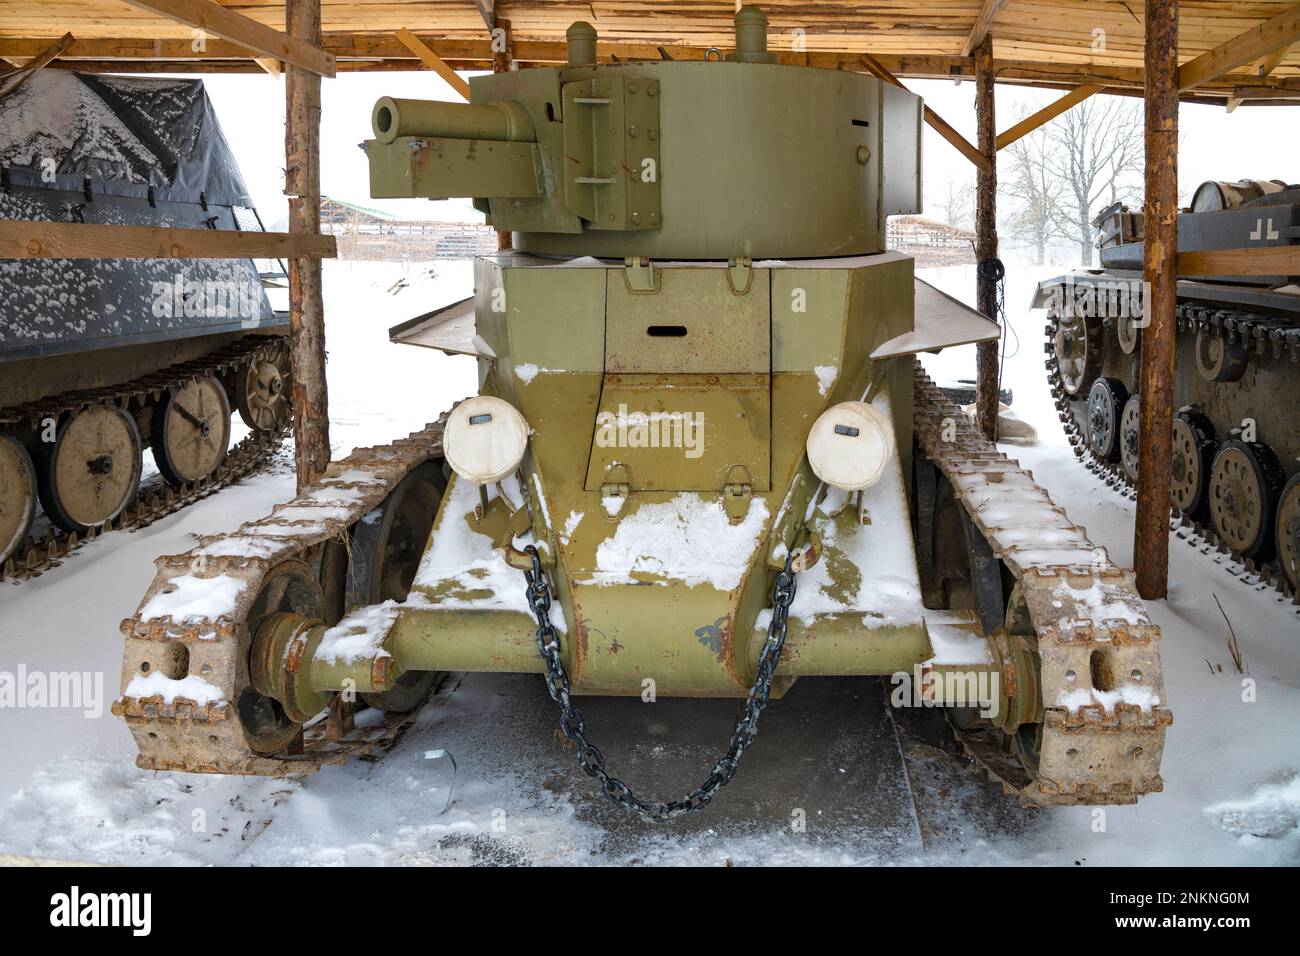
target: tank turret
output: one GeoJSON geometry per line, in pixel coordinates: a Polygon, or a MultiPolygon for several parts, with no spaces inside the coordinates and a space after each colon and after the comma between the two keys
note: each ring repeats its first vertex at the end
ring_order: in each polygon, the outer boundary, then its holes
{"type": "Polygon", "coordinates": [[[662,259],[799,258],[870,254],[884,250],[886,216],[920,211],[920,98],[862,74],[777,64],[766,48],[766,17],[753,6],[738,12],[735,53],[695,62],[664,61],[598,64],[596,31],[584,22],[569,28],[569,64],[471,78],[472,104],[382,98],[373,113],[374,139],[367,142],[373,197],[472,198],[497,229],[515,232],[514,248],[546,255],[642,256],[662,259]]]}

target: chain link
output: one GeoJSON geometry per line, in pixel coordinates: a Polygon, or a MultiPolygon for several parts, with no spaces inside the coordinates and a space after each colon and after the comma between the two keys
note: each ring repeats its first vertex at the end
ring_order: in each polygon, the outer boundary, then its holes
{"type": "Polygon", "coordinates": [[[777,576],[768,635],[759,659],[757,675],[746,700],[743,714],[733,733],[728,750],[717,760],[704,783],[680,799],[669,802],[649,801],[637,796],[625,783],[607,772],[603,752],[587,740],[583,718],[572,700],[570,682],[561,658],[558,636],[548,617],[552,599],[536,547],[530,545],[525,549],[532,559],[532,569],[525,571],[528,601],[537,619],[536,639],[539,651],[545,663],[548,690],[561,709],[560,727],[566,737],[577,745],[580,765],[587,774],[599,780],[605,794],[615,803],[651,822],[663,822],[702,810],[734,776],[740,759],[757,733],[759,717],[769,701],[772,682],[786,637],[788,613],[795,594],[795,576],[792,570],[793,551],[787,558],[784,568],[777,576]]]}

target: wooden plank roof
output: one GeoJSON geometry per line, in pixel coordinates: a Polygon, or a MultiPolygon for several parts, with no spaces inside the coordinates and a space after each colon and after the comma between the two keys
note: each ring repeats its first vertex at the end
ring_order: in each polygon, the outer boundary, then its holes
{"type": "MultiPolygon", "coordinates": [[[[1143,80],[1143,0],[954,0],[765,0],[761,5],[769,17],[769,46],[783,61],[861,71],[860,53],[869,52],[899,77],[971,76],[973,61],[961,54],[978,20],[992,7],[990,26],[998,80],[1056,87],[1092,82],[1136,91],[1143,80]]],[[[117,0],[5,0],[0,6],[0,57],[33,57],[67,30],[76,38],[61,63],[82,68],[140,71],[259,71],[246,52],[227,41],[208,38],[204,50],[193,51],[191,28],[117,0]]],[[[588,20],[600,31],[600,58],[700,58],[709,47],[732,48],[734,0],[495,0],[496,17],[510,21],[516,61],[523,65],[563,61],[565,28],[576,19],[588,20]]],[[[408,27],[453,66],[462,69],[490,68],[489,33],[476,0],[321,0],[325,50],[339,57],[338,70],[415,69],[419,63],[394,33],[408,27]]],[[[1184,63],[1297,5],[1295,1],[1182,0],[1180,58],[1184,63]]],[[[1225,98],[1237,87],[1276,87],[1280,96],[1300,97],[1300,47],[1297,43],[1264,78],[1254,62],[1196,88],[1194,96],[1225,98]]],[[[220,0],[223,6],[269,26],[284,29],[284,2],[220,0]]]]}

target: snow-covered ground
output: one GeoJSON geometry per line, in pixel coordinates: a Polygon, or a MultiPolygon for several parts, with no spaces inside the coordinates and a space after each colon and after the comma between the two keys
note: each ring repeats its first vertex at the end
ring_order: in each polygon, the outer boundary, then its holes
{"type": "MultiPolygon", "coordinates": [[[[936,818],[917,826],[899,772],[870,772],[898,759],[897,748],[872,721],[875,684],[811,685],[771,709],[751,759],[765,760],[796,792],[804,778],[824,825],[792,830],[788,810],[772,810],[761,771],[746,768],[702,817],[658,830],[614,822],[568,754],[554,744],[554,711],[538,679],[524,675],[476,675],[439,693],[390,755],[329,769],[299,782],[140,772],[130,734],[107,710],[118,687],[121,641],[117,623],[132,613],[153,575],[152,558],[188,549],[194,535],[220,531],[262,514],[293,493],[293,478],[286,463],[141,531],[103,537],[40,579],[0,590],[0,672],[84,672],[99,695],[74,707],[0,708],[0,852],[103,862],[276,864],[647,862],[679,863],[890,862],[1291,865],[1300,860],[1300,614],[1231,574],[1214,556],[1173,541],[1170,600],[1149,605],[1163,632],[1164,681],[1175,716],[1164,758],[1165,791],[1129,808],[1022,811],[967,774],[948,767],[936,818]],[[815,725],[823,697],[842,686],[854,688],[836,721],[815,725]],[[1237,634],[1247,674],[1235,674],[1216,597],[1237,634]],[[869,811],[887,792],[903,823],[874,823],[869,811]],[[781,723],[782,708],[809,707],[807,724],[781,723]],[[817,735],[806,753],[796,741],[801,725],[817,735]],[[797,746],[779,749],[791,732],[797,746]]],[[[325,267],[332,432],[335,456],[415,429],[476,386],[472,361],[388,344],[386,327],[470,293],[470,264],[330,263],[325,267]]],[[[1015,391],[1015,410],[1038,429],[1042,442],[1033,448],[1010,448],[1119,564],[1130,564],[1132,507],[1077,464],[1056,421],[1043,374],[1041,317],[1026,310],[1033,282],[1054,270],[1012,269],[1006,304],[1015,331],[1003,383],[1015,391]]],[[[615,765],[640,734],[663,738],[644,752],[682,766],[676,780],[693,782],[724,744],[732,709],[698,702],[660,702],[678,724],[625,720],[620,742],[610,723],[631,712],[614,702],[593,703],[589,723],[615,765]],[[673,753],[676,727],[705,713],[710,746],[673,753]]],[[[973,375],[973,350],[965,348],[928,361],[938,378],[973,375]]],[[[947,291],[969,300],[974,270],[955,268],[925,276],[947,291]]]]}

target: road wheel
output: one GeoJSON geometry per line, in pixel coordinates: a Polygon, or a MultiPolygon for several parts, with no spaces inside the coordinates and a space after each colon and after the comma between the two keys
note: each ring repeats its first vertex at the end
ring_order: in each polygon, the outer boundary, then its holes
{"type": "Polygon", "coordinates": [[[225,391],[215,378],[204,376],[192,380],[180,388],[167,394],[155,407],[151,426],[151,444],[156,464],[166,480],[174,486],[198,480],[212,473],[225,458],[230,438],[231,411],[225,391]]]}
{"type": "Polygon", "coordinates": [[[35,466],[25,447],[12,436],[0,435],[0,566],[26,541],[36,509],[37,489],[35,466]]]}
{"type": "Polygon", "coordinates": [[[141,470],[141,442],[134,418],[119,406],[104,404],[89,406],[67,416],[57,429],[55,441],[42,446],[39,489],[41,502],[48,517],[63,530],[81,534],[93,527],[98,527],[118,516],[137,494],[141,470]]]}

